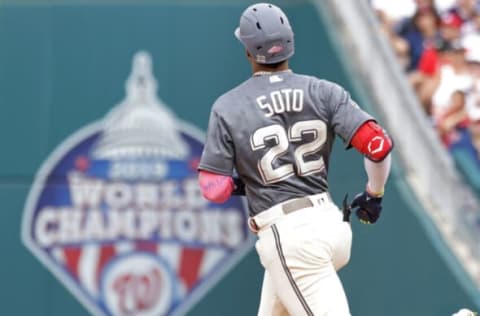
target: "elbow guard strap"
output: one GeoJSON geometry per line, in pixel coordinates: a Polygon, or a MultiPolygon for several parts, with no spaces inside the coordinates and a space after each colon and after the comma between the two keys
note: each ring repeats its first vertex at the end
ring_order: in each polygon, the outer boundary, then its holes
{"type": "Polygon", "coordinates": [[[385,132],[376,122],[372,121],[368,121],[363,124],[356,132],[352,138],[351,145],[355,148],[367,158],[374,162],[379,162],[385,159],[386,156],[390,153],[393,148],[393,143],[391,139],[385,132]]]}

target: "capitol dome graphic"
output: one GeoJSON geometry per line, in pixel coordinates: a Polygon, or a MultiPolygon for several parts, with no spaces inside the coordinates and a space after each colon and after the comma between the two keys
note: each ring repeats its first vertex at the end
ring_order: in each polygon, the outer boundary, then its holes
{"type": "Polygon", "coordinates": [[[179,133],[176,120],[173,114],[157,96],[157,83],[153,75],[151,56],[145,52],[138,52],[133,59],[132,71],[126,83],[126,98],[110,111],[104,120],[104,133],[93,149],[92,157],[96,159],[105,159],[112,160],[155,159],[178,160],[185,159],[189,154],[188,145],[184,143],[179,133]]]}

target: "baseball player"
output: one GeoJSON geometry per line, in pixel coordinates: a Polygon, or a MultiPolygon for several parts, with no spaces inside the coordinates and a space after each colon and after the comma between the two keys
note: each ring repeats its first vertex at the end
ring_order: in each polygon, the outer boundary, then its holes
{"type": "Polygon", "coordinates": [[[233,194],[245,194],[249,205],[249,226],[257,235],[256,249],[265,270],[258,315],[321,315],[346,316],[350,313],[343,287],[336,272],[349,261],[351,245],[351,227],[331,198],[328,191],[327,174],[330,154],[336,134],[344,141],[347,148],[354,147],[365,156],[365,168],[368,178],[365,191],[357,195],[351,204],[359,219],[365,223],[375,223],[380,214],[385,183],[390,172],[392,141],[370,115],[360,109],[343,88],[336,84],[310,76],[296,74],[289,69],[288,59],[294,54],[294,37],[288,18],[280,8],[268,3],[250,5],[243,13],[235,35],[244,46],[253,72],[252,77],[217,99],[211,111],[206,142],[199,166],[199,184],[204,197],[214,202],[223,203],[233,194]]]}

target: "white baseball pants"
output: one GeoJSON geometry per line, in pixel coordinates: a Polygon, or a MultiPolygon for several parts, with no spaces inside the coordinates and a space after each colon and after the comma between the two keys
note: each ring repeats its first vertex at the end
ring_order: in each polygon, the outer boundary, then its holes
{"type": "Polygon", "coordinates": [[[332,203],[327,193],[317,195],[309,196],[312,206],[293,211],[287,214],[283,211],[281,203],[259,214],[253,218],[259,229],[256,249],[265,270],[258,316],[314,316],[351,316],[344,290],[336,271],[349,262],[352,238],[352,231],[349,223],[343,221],[343,217],[336,205],[332,203]]]}

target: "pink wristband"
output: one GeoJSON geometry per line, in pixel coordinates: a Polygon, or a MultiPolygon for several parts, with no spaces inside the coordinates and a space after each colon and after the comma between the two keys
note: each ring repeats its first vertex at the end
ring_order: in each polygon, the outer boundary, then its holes
{"type": "Polygon", "coordinates": [[[229,199],[233,191],[234,187],[233,179],[229,176],[221,175],[210,172],[203,170],[199,170],[199,183],[201,191],[203,196],[210,201],[217,203],[223,203],[229,199]]]}

